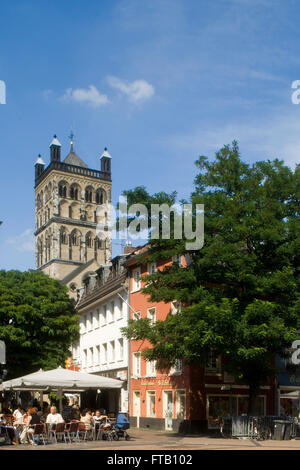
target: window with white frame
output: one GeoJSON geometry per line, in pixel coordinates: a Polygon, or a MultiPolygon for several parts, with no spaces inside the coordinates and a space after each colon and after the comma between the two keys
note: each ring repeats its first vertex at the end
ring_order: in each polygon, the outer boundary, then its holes
{"type": "Polygon", "coordinates": [[[99,345],[95,347],[95,352],[94,357],[95,365],[99,365],[100,363],[100,347],[99,345]]]}
{"type": "Polygon", "coordinates": [[[90,311],[87,315],[87,323],[88,331],[91,331],[93,328],[92,319],[93,321],[93,313],[91,312],[90,311]]]}
{"type": "Polygon", "coordinates": [[[214,352],[215,351],[210,351],[206,360],[205,369],[205,374],[208,375],[213,375],[220,374],[221,372],[221,357],[214,352]]]}
{"type": "Polygon", "coordinates": [[[176,390],[175,395],[176,416],[177,419],[185,419],[186,415],[186,394],[185,390],[176,390]]]}
{"type": "Polygon", "coordinates": [[[106,364],[107,362],[107,343],[104,343],[102,346],[102,352],[103,364],[106,364]]]}
{"type": "Polygon", "coordinates": [[[102,318],[101,322],[101,326],[105,326],[107,323],[107,306],[105,305],[103,305],[101,309],[101,318],[102,318]]]}
{"type": "Polygon", "coordinates": [[[171,304],[171,314],[173,315],[180,314],[181,312],[181,303],[177,301],[172,301],[171,304]]]}
{"type": "Polygon", "coordinates": [[[141,353],[139,352],[135,353],[133,353],[133,375],[139,377],[141,376],[141,353]]]}
{"type": "Polygon", "coordinates": [[[99,321],[99,309],[96,309],[94,312],[93,317],[94,329],[98,328],[100,326],[99,321]]]}
{"type": "Polygon", "coordinates": [[[94,362],[93,347],[92,347],[90,348],[89,349],[89,357],[88,366],[93,366],[94,362]]]}
{"type": "Polygon", "coordinates": [[[121,319],[123,318],[123,301],[120,297],[118,301],[119,314],[118,318],[121,319]]]}
{"type": "Polygon", "coordinates": [[[80,333],[83,334],[86,332],[85,318],[86,317],[82,316],[80,318],[80,333]]]}
{"type": "Polygon", "coordinates": [[[137,321],[138,320],[141,318],[141,312],[133,312],[133,320],[137,321]]]}
{"type": "Polygon", "coordinates": [[[156,308],[154,307],[147,309],[147,318],[150,319],[152,326],[156,321],[156,308]]]}
{"type": "Polygon", "coordinates": [[[155,417],[156,415],[156,400],[155,391],[147,391],[147,416],[150,417],[155,417]]]}
{"type": "Polygon", "coordinates": [[[110,304],[110,322],[114,322],[115,318],[115,305],[114,301],[111,301],[110,304]]]}
{"type": "Polygon", "coordinates": [[[182,360],[177,359],[174,366],[170,368],[169,375],[180,375],[182,372],[182,360]]]}
{"type": "Polygon", "coordinates": [[[152,263],[148,263],[148,272],[151,276],[151,274],[155,274],[157,269],[156,267],[156,263],[154,262],[150,262],[152,263]]]}
{"type": "Polygon", "coordinates": [[[172,262],[173,264],[176,263],[181,267],[182,265],[182,255],[180,254],[175,254],[177,255],[173,255],[172,258],[172,262]]]}
{"type": "Polygon", "coordinates": [[[121,339],[118,339],[118,358],[119,360],[123,360],[124,354],[124,343],[123,338],[119,338],[121,339]]]}
{"type": "Polygon", "coordinates": [[[115,341],[111,341],[110,344],[110,362],[115,362],[115,341]]]}
{"type": "Polygon", "coordinates": [[[147,361],[146,364],[147,376],[150,377],[155,377],[156,375],[156,362],[155,360],[153,361],[147,361]]]}
{"type": "Polygon", "coordinates": [[[87,349],[84,349],[83,352],[83,367],[85,367],[86,369],[87,365],[87,349]]]}
{"type": "Polygon", "coordinates": [[[138,268],[134,270],[133,270],[132,274],[133,280],[132,287],[132,291],[136,291],[141,289],[141,270],[142,269],[138,268]]]}

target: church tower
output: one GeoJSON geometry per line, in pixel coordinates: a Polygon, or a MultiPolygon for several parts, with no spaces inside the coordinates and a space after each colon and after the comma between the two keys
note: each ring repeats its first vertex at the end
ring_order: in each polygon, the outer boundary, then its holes
{"type": "Polygon", "coordinates": [[[111,257],[111,240],[97,238],[96,226],[100,222],[105,225],[105,221],[98,220],[97,207],[111,201],[111,157],[106,148],[100,159],[100,170],[89,169],[74,151],[74,137],[71,133],[71,146],[69,154],[61,162],[61,144],[55,135],[50,145],[50,162],[47,168],[40,154],[35,165],[35,203],[36,225],[35,237],[36,245],[36,267],[52,277],[62,281],[75,293],[77,289],[81,287],[84,276],[93,272],[101,265],[110,263],[111,257]]]}

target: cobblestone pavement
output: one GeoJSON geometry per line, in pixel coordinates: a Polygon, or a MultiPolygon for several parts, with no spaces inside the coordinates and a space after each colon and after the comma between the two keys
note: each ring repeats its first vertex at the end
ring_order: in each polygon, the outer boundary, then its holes
{"type": "Polygon", "coordinates": [[[196,435],[188,436],[183,436],[170,432],[163,432],[133,428],[130,431],[130,441],[121,440],[109,442],[105,441],[90,441],[78,443],[67,444],[63,443],[42,445],[34,447],[30,445],[6,446],[1,446],[0,450],[30,450],[34,449],[43,450],[145,450],[300,450],[300,440],[282,441],[266,440],[268,441],[259,441],[244,439],[225,439],[221,437],[200,436],[196,435]]]}

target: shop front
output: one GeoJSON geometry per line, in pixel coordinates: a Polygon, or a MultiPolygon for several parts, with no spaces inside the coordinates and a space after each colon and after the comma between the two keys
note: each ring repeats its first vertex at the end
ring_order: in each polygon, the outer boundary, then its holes
{"type": "Polygon", "coordinates": [[[300,360],[299,356],[300,352],[299,345],[300,341],[294,341],[289,351],[290,353],[289,357],[285,359],[278,357],[277,360],[277,366],[279,370],[277,381],[277,403],[278,413],[283,416],[290,416],[296,418],[300,421],[300,360]]]}
{"type": "MultiPolygon", "coordinates": [[[[207,413],[208,429],[219,429],[221,420],[230,416],[238,416],[247,415],[249,396],[244,394],[238,393],[233,389],[228,393],[221,394],[211,393],[207,393],[207,413]]],[[[257,416],[266,415],[266,395],[261,394],[258,399],[257,410],[257,416]]]]}

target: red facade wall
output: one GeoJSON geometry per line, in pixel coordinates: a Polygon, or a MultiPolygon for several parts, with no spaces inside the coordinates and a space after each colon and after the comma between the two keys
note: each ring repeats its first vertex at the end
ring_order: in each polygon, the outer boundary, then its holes
{"type": "MultiPolygon", "coordinates": [[[[190,367],[183,364],[181,374],[169,376],[168,371],[156,371],[156,377],[147,377],[146,361],[141,357],[141,377],[137,378],[133,377],[133,354],[151,346],[148,341],[130,341],[130,369],[131,373],[130,384],[130,415],[134,416],[133,391],[140,392],[140,407],[139,416],[142,418],[148,418],[146,391],[155,391],[156,402],[155,411],[155,418],[162,419],[166,418],[163,412],[164,395],[164,391],[173,390],[173,419],[177,418],[176,411],[175,394],[176,390],[184,390],[186,394],[186,408],[185,419],[190,421],[205,422],[209,419],[208,412],[208,400],[215,400],[214,396],[221,397],[225,397],[225,400],[240,400],[238,407],[242,409],[243,402],[242,397],[246,397],[249,393],[247,388],[232,384],[230,390],[220,390],[226,383],[223,372],[218,375],[205,375],[205,369],[195,366],[190,367]]],[[[156,320],[165,320],[171,309],[171,303],[156,302],[152,302],[139,290],[133,292],[133,279],[132,272],[137,266],[132,264],[128,267],[130,274],[130,318],[133,318],[134,312],[140,312],[142,318],[146,318],[148,308],[156,307],[156,320]]],[[[261,390],[261,395],[265,395],[265,414],[274,414],[274,391],[273,380],[266,384],[268,388],[261,390]]],[[[141,276],[147,274],[147,264],[141,267],[141,276]]],[[[158,269],[162,269],[169,262],[156,265],[158,269]]]]}

